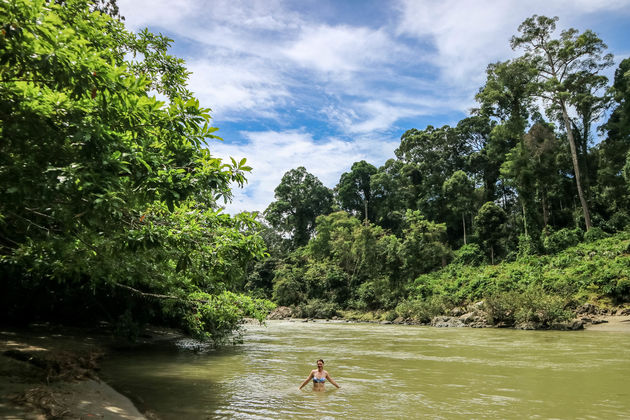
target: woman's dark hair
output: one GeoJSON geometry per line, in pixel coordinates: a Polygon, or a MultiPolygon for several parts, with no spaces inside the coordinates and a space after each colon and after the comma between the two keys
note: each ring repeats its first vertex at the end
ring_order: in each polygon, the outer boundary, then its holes
{"type": "Polygon", "coordinates": [[[317,362],[321,361],[323,364],[325,363],[323,359],[318,359],[317,362]]]}

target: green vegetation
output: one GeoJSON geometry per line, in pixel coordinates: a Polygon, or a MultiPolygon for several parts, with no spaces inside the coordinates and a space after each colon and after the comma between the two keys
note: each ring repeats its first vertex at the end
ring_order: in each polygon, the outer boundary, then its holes
{"type": "Polygon", "coordinates": [[[545,256],[523,256],[514,261],[480,267],[473,263],[454,263],[441,270],[419,276],[409,287],[409,302],[403,302],[397,309],[401,315],[410,315],[405,313],[413,302],[422,302],[414,316],[423,319],[427,307],[438,302],[443,306],[435,312],[444,313],[446,309],[482,301],[493,322],[502,322],[510,325],[530,321],[536,321],[549,324],[554,321],[565,320],[570,316],[570,311],[587,302],[596,302],[603,306],[614,306],[630,301],[630,233],[626,232],[611,237],[577,245],[553,255],[545,256]]]}
{"type": "Polygon", "coordinates": [[[266,219],[277,231],[286,234],[291,234],[293,244],[297,246],[305,245],[314,231],[317,216],[330,212],[333,199],[331,191],[323,185],[319,179],[307,172],[303,166],[288,172],[283,176],[281,184],[275,190],[275,196],[277,200],[270,205],[265,212],[266,219]]]}
{"type": "Polygon", "coordinates": [[[122,333],[133,336],[144,322],[177,326],[197,336],[218,340],[236,328],[244,315],[263,319],[272,304],[242,294],[247,263],[264,255],[264,243],[253,215],[245,213],[231,217],[221,213],[216,200],[230,200],[230,183],[245,183],[246,160],[225,162],[211,155],[204,142],[215,137],[208,108],[203,110],[185,87],[188,74],[181,60],[167,54],[170,39],[144,31],[136,35],[126,31],[121,21],[94,10],[94,3],[84,0],[58,2],[17,0],[1,3],[2,29],[0,36],[0,168],[0,302],[6,322],[48,320],[92,322],[108,320],[122,333]],[[155,99],[158,92],[167,102],[155,99]]]}
{"type": "Polygon", "coordinates": [[[426,322],[455,308],[477,306],[490,323],[499,325],[534,324],[546,327],[570,319],[578,305],[593,301],[605,306],[628,303],[628,230],[630,226],[630,107],[630,58],[622,60],[611,87],[601,71],[613,64],[605,45],[592,31],[567,30],[555,35],[556,18],[534,16],[524,21],[510,45],[524,54],[508,61],[489,64],[486,81],[476,96],[479,107],[454,126],[412,128],[403,134],[395,156],[378,169],[364,161],[354,163],[327,195],[320,186],[317,195],[308,191],[315,177],[298,168],[306,183],[294,183],[291,172],[283,179],[266,214],[277,234],[269,244],[272,266],[251,272],[250,278],[265,279],[268,288],[262,292],[280,305],[294,306],[296,315],[390,320],[399,317],[426,322]],[[289,214],[318,215],[312,228],[302,229],[303,223],[286,218],[281,230],[274,216],[278,207],[284,206],[287,189],[300,201],[289,214]],[[329,194],[335,194],[332,213],[317,205],[329,194]],[[599,133],[605,137],[594,145],[594,127],[602,122],[599,133]]]}
{"type": "Polygon", "coordinates": [[[227,162],[213,156],[211,140],[217,139],[210,115],[186,88],[187,71],[182,61],[166,53],[171,40],[149,32],[129,33],[117,16],[115,2],[16,0],[0,3],[0,261],[0,301],[5,321],[111,322],[120,334],[135,336],[146,322],[179,327],[195,336],[220,340],[236,329],[244,316],[263,319],[275,303],[294,307],[304,317],[412,318],[425,322],[456,307],[479,304],[492,323],[504,325],[535,323],[546,326],[569,319],[576,306],[587,301],[617,306],[630,301],[630,186],[630,59],[622,60],[611,87],[601,71],[613,63],[604,43],[591,31],[566,30],[554,39],[555,19],[535,16],[523,22],[511,46],[524,49],[522,57],[488,65],[486,82],[475,96],[480,106],[456,125],[406,130],[393,158],[378,168],[364,161],[354,163],[331,190],[301,166],[286,173],[260,223],[255,214],[224,215],[219,204],[231,199],[231,185],[242,186],[249,168],[245,159],[227,162]],[[604,139],[593,146],[593,126],[601,120],[604,139]]]}

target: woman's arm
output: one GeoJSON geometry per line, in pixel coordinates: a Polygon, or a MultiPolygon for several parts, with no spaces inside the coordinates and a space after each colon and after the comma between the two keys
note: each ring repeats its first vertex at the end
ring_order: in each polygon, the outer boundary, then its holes
{"type": "Polygon", "coordinates": [[[306,380],[300,385],[299,390],[301,390],[314,376],[314,371],[311,371],[310,374],[306,380]]]}
{"type": "Polygon", "coordinates": [[[327,371],[326,374],[326,379],[331,383],[337,388],[340,388],[340,386],[332,379],[328,373],[327,371]]]}

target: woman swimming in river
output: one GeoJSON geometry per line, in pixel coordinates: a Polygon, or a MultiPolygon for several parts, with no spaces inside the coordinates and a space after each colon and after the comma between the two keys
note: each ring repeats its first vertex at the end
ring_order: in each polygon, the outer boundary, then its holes
{"type": "Polygon", "coordinates": [[[299,388],[301,390],[312,378],[313,382],[313,391],[324,391],[324,384],[327,379],[332,384],[337,388],[341,388],[330,376],[327,371],[323,369],[324,362],[321,358],[317,362],[317,369],[311,371],[307,379],[303,382],[299,388]]]}

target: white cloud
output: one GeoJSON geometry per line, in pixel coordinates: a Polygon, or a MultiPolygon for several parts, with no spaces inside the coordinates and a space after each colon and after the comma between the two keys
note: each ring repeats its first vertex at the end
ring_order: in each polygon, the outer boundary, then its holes
{"type": "Polygon", "coordinates": [[[257,210],[262,211],[274,200],[274,190],[280,182],[283,174],[292,169],[303,166],[311,173],[318,177],[325,185],[331,188],[335,186],[341,174],[348,171],[355,161],[365,160],[376,166],[380,165],[393,156],[393,152],[400,142],[396,139],[387,139],[365,136],[354,142],[343,141],[337,138],[331,138],[321,141],[314,140],[312,135],[301,130],[282,131],[248,132],[242,134],[248,141],[244,144],[213,143],[209,146],[213,155],[225,158],[231,156],[237,159],[247,157],[248,165],[253,166],[253,171],[248,175],[249,183],[243,190],[235,190],[234,202],[228,206],[228,211],[235,212],[246,210],[257,210]]]}
{"type": "Polygon", "coordinates": [[[399,30],[401,34],[411,35],[432,43],[436,49],[431,58],[441,71],[441,79],[452,85],[468,85],[479,86],[487,64],[499,58],[504,59],[510,57],[509,38],[511,33],[520,21],[520,17],[511,14],[513,4],[506,1],[487,1],[465,2],[450,0],[438,2],[404,0],[402,4],[399,30]]]}
{"type": "Polygon", "coordinates": [[[363,27],[319,25],[315,26],[305,26],[301,28],[299,39],[283,51],[287,56],[302,66],[315,69],[325,73],[336,73],[361,71],[376,63],[386,62],[392,51],[396,50],[396,45],[383,30],[374,30],[363,27]]]}
{"type": "MultiPolygon", "coordinates": [[[[332,98],[332,107],[343,107],[332,120],[343,133],[352,134],[391,129],[399,118],[425,114],[429,109],[414,105],[420,97],[445,98],[447,94],[430,85],[429,90],[418,91],[425,83],[412,75],[400,75],[399,66],[419,65],[427,59],[413,51],[406,44],[395,39],[396,34],[386,25],[377,28],[326,23],[291,10],[281,1],[237,1],[217,0],[210,3],[180,0],[173,2],[159,1],[155,2],[120,0],[120,8],[132,27],[137,29],[147,25],[185,38],[190,56],[185,56],[191,75],[188,85],[204,105],[213,109],[215,119],[225,121],[249,121],[260,118],[286,122],[286,104],[306,112],[316,112],[332,98]],[[391,96],[411,98],[409,102],[401,104],[387,98],[391,96]]],[[[433,99],[434,109],[444,109],[451,105],[437,103],[444,99],[433,99]]]]}
{"type": "Polygon", "coordinates": [[[286,31],[296,28],[300,21],[299,15],[288,11],[284,6],[282,1],[272,0],[213,0],[205,9],[209,16],[215,21],[219,21],[237,27],[244,27],[250,30],[279,31],[286,31]]]}
{"type": "Polygon", "coordinates": [[[280,31],[295,27],[299,20],[299,15],[286,10],[281,1],[273,0],[215,0],[211,2],[195,0],[117,0],[127,27],[136,30],[149,26],[159,26],[172,32],[185,34],[196,26],[203,27],[209,22],[223,26],[230,26],[234,28],[245,28],[249,31],[256,30],[280,31]]]}
{"type": "Polygon", "coordinates": [[[195,15],[198,8],[198,3],[190,0],[173,0],[166,2],[162,2],[150,0],[119,0],[117,3],[121,12],[125,19],[125,26],[129,29],[136,31],[148,26],[154,26],[158,25],[164,28],[169,28],[176,27],[191,15],[195,15]]]}
{"type": "Polygon", "coordinates": [[[370,100],[353,105],[359,114],[353,111],[338,122],[344,124],[342,128],[350,134],[361,133],[382,132],[391,128],[393,124],[400,119],[412,116],[420,115],[424,112],[421,108],[402,105],[392,105],[383,101],[377,100],[370,100]]]}
{"type": "Polygon", "coordinates": [[[243,60],[243,66],[254,63],[252,59],[257,59],[268,67],[277,67],[278,58],[283,58],[281,50],[283,44],[292,40],[298,35],[300,16],[284,9],[280,1],[238,1],[216,0],[205,2],[190,0],[167,1],[163,0],[119,0],[121,12],[126,19],[126,27],[136,31],[148,26],[154,32],[164,33],[188,44],[185,58],[221,62],[225,59],[233,61],[243,60]]]}
{"type": "Polygon", "coordinates": [[[439,67],[441,81],[469,92],[479,86],[485,78],[485,67],[491,62],[507,60],[514,55],[509,46],[510,37],[517,33],[517,28],[524,19],[533,15],[562,16],[558,24],[560,29],[585,23],[580,21],[588,13],[616,10],[624,7],[627,13],[630,5],[627,0],[608,1],[604,0],[561,0],[551,1],[545,0],[515,1],[495,0],[481,0],[473,2],[457,0],[445,0],[438,2],[430,0],[400,0],[400,20],[398,30],[399,34],[410,35],[434,44],[435,52],[430,59],[439,67]]]}
{"type": "Polygon", "coordinates": [[[265,67],[264,63],[257,63],[258,59],[252,59],[233,62],[225,60],[221,63],[215,63],[209,60],[195,60],[188,64],[187,68],[192,72],[189,82],[189,87],[200,101],[202,105],[212,107],[214,118],[223,120],[242,119],[247,116],[268,117],[274,117],[276,110],[290,94],[286,86],[286,82],[281,79],[279,74],[271,69],[265,67]]]}

